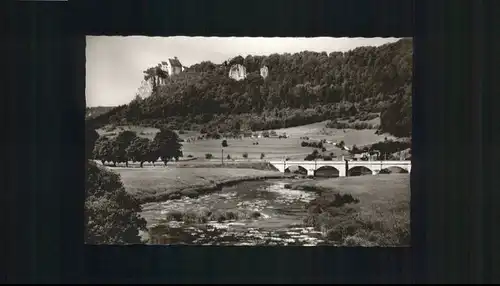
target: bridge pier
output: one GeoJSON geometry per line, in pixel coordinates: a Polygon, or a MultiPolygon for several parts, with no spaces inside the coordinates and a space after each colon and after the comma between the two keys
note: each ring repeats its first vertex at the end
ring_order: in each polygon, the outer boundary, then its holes
{"type": "Polygon", "coordinates": [[[315,170],[313,169],[308,169],[307,172],[307,176],[314,176],[315,172],[315,170]]]}

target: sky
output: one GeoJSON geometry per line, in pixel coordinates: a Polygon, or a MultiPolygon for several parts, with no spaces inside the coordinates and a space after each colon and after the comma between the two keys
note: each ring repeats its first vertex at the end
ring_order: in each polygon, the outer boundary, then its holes
{"type": "Polygon", "coordinates": [[[261,38],[239,37],[172,37],[118,36],[86,36],[86,102],[88,107],[99,106],[114,106],[128,103],[134,98],[143,78],[143,71],[150,67],[175,56],[187,67],[202,61],[209,61],[219,64],[236,56],[259,55],[269,55],[273,53],[294,53],[302,51],[331,52],[339,51],[344,52],[362,46],[377,46],[396,41],[399,38],[333,38],[327,37],[305,38],[261,38]]]}

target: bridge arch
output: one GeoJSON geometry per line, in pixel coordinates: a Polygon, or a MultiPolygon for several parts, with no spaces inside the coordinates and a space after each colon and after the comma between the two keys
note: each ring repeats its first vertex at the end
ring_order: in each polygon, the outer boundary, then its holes
{"type": "Polygon", "coordinates": [[[368,175],[372,175],[373,173],[373,171],[367,167],[363,166],[357,166],[350,168],[348,171],[348,176],[357,176],[368,175]]]}
{"type": "Polygon", "coordinates": [[[307,175],[307,169],[299,165],[293,165],[288,167],[287,167],[284,172],[285,173],[291,173],[298,174],[307,175]]]}
{"type": "Polygon", "coordinates": [[[333,177],[335,178],[340,176],[340,171],[336,168],[333,166],[327,166],[329,165],[320,167],[314,171],[314,176],[317,177],[333,177]]]}
{"type": "Polygon", "coordinates": [[[386,174],[403,173],[409,173],[409,171],[405,168],[397,166],[389,166],[391,167],[382,168],[384,169],[380,170],[380,174],[386,174]]]}

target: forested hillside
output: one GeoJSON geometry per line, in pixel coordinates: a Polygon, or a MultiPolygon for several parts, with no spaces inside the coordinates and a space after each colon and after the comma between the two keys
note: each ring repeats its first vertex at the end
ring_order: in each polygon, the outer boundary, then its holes
{"type": "Polygon", "coordinates": [[[108,106],[98,106],[96,107],[87,107],[86,109],[86,113],[85,115],[86,119],[94,118],[106,113],[115,108],[116,107],[108,106]]]}
{"type": "Polygon", "coordinates": [[[145,78],[153,82],[153,92],[150,97],[143,99],[137,98],[127,105],[118,107],[89,121],[95,128],[109,123],[118,124],[137,124],[159,127],[166,126],[173,129],[196,129],[205,131],[216,130],[223,131],[248,129],[258,130],[297,126],[324,120],[341,118],[349,115],[377,113],[381,113],[380,128],[382,132],[388,132],[397,136],[411,136],[412,54],[412,39],[403,39],[396,42],[377,47],[361,47],[345,53],[337,52],[328,54],[308,51],[292,54],[274,54],[267,56],[239,56],[219,65],[207,61],[192,66],[179,75],[170,78],[157,67],[153,67],[145,71],[145,78]],[[235,81],[228,77],[229,68],[234,64],[243,64],[249,73],[245,80],[235,81]],[[259,70],[263,65],[269,68],[269,75],[265,80],[260,76],[259,70]],[[166,81],[166,85],[158,85],[160,77],[166,81]]]}

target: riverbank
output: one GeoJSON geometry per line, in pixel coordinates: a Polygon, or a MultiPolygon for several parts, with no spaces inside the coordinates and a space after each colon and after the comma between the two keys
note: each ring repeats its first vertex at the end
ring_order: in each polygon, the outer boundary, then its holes
{"type": "Polygon", "coordinates": [[[223,187],[246,181],[287,178],[294,176],[273,171],[269,171],[253,169],[231,168],[187,168],[166,167],[164,168],[111,168],[120,175],[126,191],[135,197],[142,204],[152,202],[157,202],[175,199],[178,199],[184,196],[193,198],[203,194],[219,190],[223,187]]]}
{"type": "Polygon", "coordinates": [[[206,160],[204,161],[182,162],[176,163],[176,167],[181,168],[230,168],[247,169],[251,169],[267,171],[278,171],[278,169],[268,162],[264,161],[253,161],[247,160],[249,161],[243,160],[225,160],[223,164],[219,161],[211,160],[206,160]]]}
{"type": "Polygon", "coordinates": [[[393,174],[389,175],[364,176],[332,179],[318,181],[312,180],[301,181],[290,184],[287,188],[312,191],[319,193],[319,197],[308,204],[308,213],[304,221],[306,225],[311,226],[322,232],[323,236],[343,246],[410,246],[410,178],[409,174],[393,174]]]}

